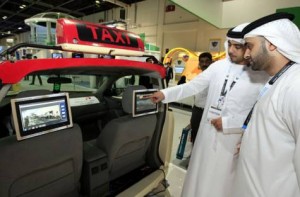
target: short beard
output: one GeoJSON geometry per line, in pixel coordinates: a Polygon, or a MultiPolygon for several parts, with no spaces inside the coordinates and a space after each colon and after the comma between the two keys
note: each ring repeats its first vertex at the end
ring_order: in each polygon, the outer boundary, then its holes
{"type": "Polygon", "coordinates": [[[262,38],[261,37],[260,43],[261,45],[260,50],[255,60],[254,64],[251,65],[252,70],[258,71],[260,70],[264,70],[264,66],[266,61],[269,57],[268,51],[266,47],[266,40],[262,38]]]}

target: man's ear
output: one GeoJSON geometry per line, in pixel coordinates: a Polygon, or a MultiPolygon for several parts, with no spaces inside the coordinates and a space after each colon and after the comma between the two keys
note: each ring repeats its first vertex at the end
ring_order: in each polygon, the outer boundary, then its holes
{"type": "Polygon", "coordinates": [[[270,42],[268,42],[269,47],[268,45],[268,47],[270,51],[273,51],[277,49],[277,47],[270,42]]]}

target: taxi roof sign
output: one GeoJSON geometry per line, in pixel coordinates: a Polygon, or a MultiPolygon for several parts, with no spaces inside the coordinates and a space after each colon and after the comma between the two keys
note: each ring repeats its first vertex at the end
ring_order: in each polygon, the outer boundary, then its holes
{"type": "Polygon", "coordinates": [[[67,19],[57,19],[56,33],[57,39],[57,45],[61,46],[64,51],[75,51],[89,53],[99,54],[120,55],[125,55],[140,56],[144,55],[144,44],[139,36],[130,32],[101,25],[77,20],[67,19]]]}

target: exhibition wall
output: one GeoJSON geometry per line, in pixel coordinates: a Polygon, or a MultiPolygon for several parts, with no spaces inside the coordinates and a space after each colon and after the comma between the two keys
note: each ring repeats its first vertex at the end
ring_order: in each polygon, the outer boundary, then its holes
{"type": "Polygon", "coordinates": [[[229,1],[216,0],[171,0],[175,3],[198,16],[203,19],[220,28],[229,28],[245,22],[249,22],[266,15],[276,12],[276,9],[296,7],[300,6],[300,0],[263,0],[265,1],[257,0],[227,0],[229,1]]]}
{"type": "MultiPolygon", "coordinates": [[[[229,27],[232,27],[240,23],[255,19],[270,12],[274,12],[274,9],[281,7],[296,6],[300,6],[300,0],[267,0],[263,1],[255,0],[236,0],[223,2],[220,0],[175,0],[171,1],[167,0],[146,0],[127,7],[125,15],[128,26],[128,30],[138,34],[144,33],[146,42],[157,46],[160,48],[162,56],[164,56],[166,49],[171,49],[177,47],[182,47],[194,51],[209,51],[211,41],[219,41],[219,46],[218,50],[224,51],[223,44],[226,38],[226,33],[229,27]],[[198,16],[187,10],[186,6],[194,6],[198,13],[198,16]],[[173,11],[166,11],[166,7],[170,5],[175,6],[173,11]],[[225,28],[219,28],[215,24],[222,24],[225,28]],[[178,7],[174,2],[184,4],[178,7]],[[253,14],[253,9],[255,9],[255,14],[253,14]]],[[[100,20],[109,21],[120,19],[120,8],[116,8],[111,10],[83,17],[82,20],[93,22],[99,22],[100,20]]],[[[16,43],[29,41],[29,32],[13,36],[16,43]]],[[[0,45],[6,45],[5,39],[1,39],[0,45]]]]}

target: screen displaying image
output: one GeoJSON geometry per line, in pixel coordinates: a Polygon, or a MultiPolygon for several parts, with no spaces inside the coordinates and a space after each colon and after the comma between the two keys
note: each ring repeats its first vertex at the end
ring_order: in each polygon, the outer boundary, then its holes
{"type": "Polygon", "coordinates": [[[115,56],[109,55],[100,55],[99,58],[110,59],[115,59],[115,56]]]}
{"type": "Polygon", "coordinates": [[[38,128],[41,128],[57,124],[62,122],[66,122],[68,121],[66,113],[66,105],[64,99],[59,99],[61,100],[51,101],[47,101],[38,103],[30,104],[22,104],[18,107],[20,107],[20,114],[22,122],[22,129],[24,132],[30,130],[38,128]]]}
{"type": "Polygon", "coordinates": [[[30,97],[15,99],[11,100],[14,124],[16,131],[17,139],[20,140],[39,135],[58,130],[70,127],[73,125],[71,117],[71,113],[69,103],[69,98],[67,93],[61,93],[59,94],[51,94],[47,95],[30,97]]]}
{"type": "Polygon", "coordinates": [[[63,54],[61,53],[52,53],[52,58],[54,59],[63,58],[63,54]]]}
{"type": "Polygon", "coordinates": [[[84,56],[84,54],[82,53],[72,53],[72,58],[83,58],[84,56]]]}
{"type": "Polygon", "coordinates": [[[139,116],[156,113],[158,112],[158,107],[157,103],[153,103],[149,97],[150,96],[155,92],[158,91],[155,89],[148,89],[144,90],[135,90],[133,93],[133,115],[134,117],[139,116]]]}

